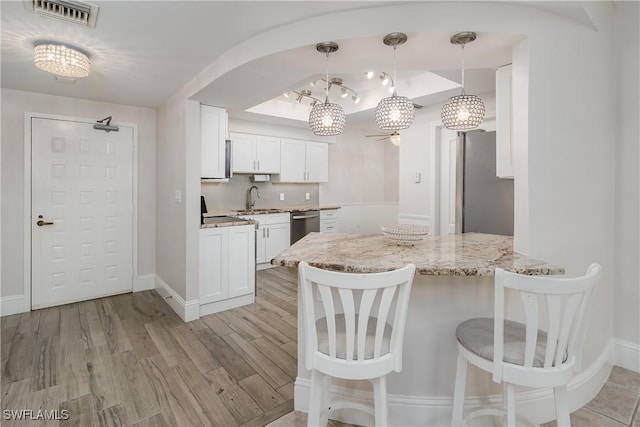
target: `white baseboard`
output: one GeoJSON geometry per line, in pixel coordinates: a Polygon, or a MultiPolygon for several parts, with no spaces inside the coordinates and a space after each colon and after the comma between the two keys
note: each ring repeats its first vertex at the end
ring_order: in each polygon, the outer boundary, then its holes
{"type": "Polygon", "coordinates": [[[134,292],[138,292],[142,291],[151,290],[155,288],[155,274],[149,274],[145,275],[134,277],[132,291],[134,292]]]}
{"type": "Polygon", "coordinates": [[[163,280],[159,276],[155,275],[155,287],[168,305],[180,316],[183,321],[188,322],[199,318],[199,305],[198,300],[194,300],[186,301],[179,295],[163,280]]]}
{"type": "MultiPolygon", "coordinates": [[[[393,394],[388,394],[389,418],[394,425],[413,426],[450,425],[453,401],[452,397],[412,396],[393,394]]],[[[573,411],[587,404],[599,391],[608,378],[611,368],[610,362],[613,346],[611,342],[590,367],[575,377],[568,385],[570,408],[573,411]]],[[[537,425],[554,419],[555,413],[552,390],[548,389],[536,390],[526,389],[527,391],[516,393],[516,411],[519,417],[527,420],[537,425]]],[[[373,405],[373,397],[371,392],[331,385],[331,394],[334,399],[345,400],[369,405],[373,405]]],[[[294,410],[308,412],[310,379],[298,377],[295,382],[294,391],[294,410]]],[[[330,414],[331,418],[343,422],[360,425],[370,424],[370,420],[367,415],[358,411],[343,410],[330,414]]],[[[465,399],[465,413],[489,405],[500,405],[503,399],[499,394],[490,396],[472,397],[465,399]]]]}
{"type": "Polygon", "coordinates": [[[255,298],[254,294],[249,294],[210,303],[199,305],[199,315],[204,316],[215,313],[235,308],[254,303],[255,298]]]}
{"type": "Polygon", "coordinates": [[[0,298],[0,316],[6,316],[26,312],[30,311],[29,310],[25,303],[24,295],[17,295],[13,296],[4,297],[0,298]]]}
{"type": "Polygon", "coordinates": [[[613,352],[613,359],[614,365],[622,367],[636,372],[640,372],[640,344],[618,339],[614,339],[613,344],[614,345],[613,352]]]}

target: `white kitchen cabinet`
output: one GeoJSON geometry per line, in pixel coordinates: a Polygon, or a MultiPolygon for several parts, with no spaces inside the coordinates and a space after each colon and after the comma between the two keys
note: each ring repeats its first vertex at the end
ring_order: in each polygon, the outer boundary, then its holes
{"type": "Polygon", "coordinates": [[[238,133],[231,133],[230,138],[232,142],[232,168],[234,173],[271,174],[276,174],[280,172],[280,138],[268,136],[238,133]]]}
{"type": "Polygon", "coordinates": [[[281,170],[279,178],[279,182],[290,182],[294,183],[307,182],[328,182],[328,144],[319,142],[308,141],[289,139],[281,139],[281,170]]]}
{"type": "Polygon", "coordinates": [[[496,175],[501,178],[514,178],[513,161],[512,119],[512,76],[511,65],[507,65],[496,69],[496,175]]]}
{"type": "Polygon", "coordinates": [[[200,290],[199,294],[200,316],[252,303],[255,291],[255,224],[238,226],[206,228],[200,230],[200,270],[199,274],[200,290]]]}
{"type": "Polygon", "coordinates": [[[325,233],[339,233],[339,213],[337,209],[332,209],[328,210],[320,210],[320,232],[325,233]]]}
{"type": "Polygon", "coordinates": [[[225,178],[225,143],[227,132],[227,123],[228,119],[226,110],[216,107],[201,105],[201,116],[200,120],[201,126],[201,178],[225,178]]]}
{"type": "Polygon", "coordinates": [[[259,223],[256,235],[256,264],[263,264],[263,268],[276,256],[281,252],[290,246],[290,213],[278,213],[276,214],[242,215],[243,218],[255,220],[259,223]]]}

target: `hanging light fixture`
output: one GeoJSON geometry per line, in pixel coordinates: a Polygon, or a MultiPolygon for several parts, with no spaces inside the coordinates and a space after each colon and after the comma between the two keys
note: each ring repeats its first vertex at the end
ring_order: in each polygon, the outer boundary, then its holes
{"type": "MultiPolygon", "coordinates": [[[[326,71],[326,95],[324,103],[316,103],[313,107],[309,115],[309,124],[310,128],[315,135],[322,136],[330,136],[337,135],[343,132],[345,124],[345,114],[343,109],[340,105],[329,102],[329,88],[330,82],[328,74],[328,65],[326,71]]],[[[328,61],[329,54],[338,51],[339,45],[334,42],[324,42],[316,44],[316,48],[320,53],[325,53],[328,61]]]]}
{"type": "Polygon", "coordinates": [[[88,57],[83,53],[66,45],[45,43],[34,46],[34,64],[39,68],[60,77],[72,79],[87,77],[90,72],[90,62],[88,57]]]}
{"type": "MultiPolygon", "coordinates": [[[[394,52],[394,61],[393,82],[394,88],[391,96],[383,99],[379,102],[375,112],[375,119],[379,129],[396,131],[410,127],[414,119],[414,107],[412,102],[406,97],[398,96],[395,88],[396,76],[396,49],[398,45],[403,44],[407,41],[407,36],[403,33],[389,33],[383,39],[384,45],[393,46],[394,52]]],[[[384,80],[387,76],[381,76],[384,80]]]]}
{"type": "Polygon", "coordinates": [[[397,146],[399,146],[401,142],[400,134],[396,131],[394,131],[389,137],[390,142],[394,145],[397,146]]]}
{"type": "Polygon", "coordinates": [[[445,127],[452,130],[460,131],[464,131],[476,128],[482,123],[485,113],[485,107],[483,101],[478,97],[474,95],[466,95],[464,85],[464,50],[465,44],[472,42],[476,39],[476,32],[462,32],[454,35],[450,38],[450,43],[461,45],[462,51],[462,90],[461,94],[450,98],[443,106],[441,114],[441,119],[445,127]]]}

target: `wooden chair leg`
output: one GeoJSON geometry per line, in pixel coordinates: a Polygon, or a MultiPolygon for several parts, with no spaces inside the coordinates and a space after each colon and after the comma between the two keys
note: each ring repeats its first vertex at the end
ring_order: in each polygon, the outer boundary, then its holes
{"type": "Polygon", "coordinates": [[[464,400],[466,384],[467,370],[468,365],[466,359],[459,353],[457,361],[456,378],[453,403],[453,409],[451,425],[457,427],[462,425],[462,418],[464,406],[464,400]]]}
{"type": "Polygon", "coordinates": [[[555,402],[557,423],[558,427],[570,427],[570,417],[568,401],[568,396],[566,386],[554,387],[554,398],[555,402]]]}
{"type": "Polygon", "coordinates": [[[384,376],[373,380],[374,401],[375,423],[375,427],[388,427],[387,395],[386,390],[386,377],[384,376]]]}
{"type": "Polygon", "coordinates": [[[505,422],[507,427],[515,427],[515,396],[514,385],[509,383],[503,383],[503,394],[504,404],[506,416],[505,422]]]}
{"type": "Polygon", "coordinates": [[[322,400],[322,388],[324,375],[316,370],[312,370],[311,377],[311,384],[309,400],[309,405],[307,425],[309,427],[317,427],[322,426],[321,422],[322,400]]]}

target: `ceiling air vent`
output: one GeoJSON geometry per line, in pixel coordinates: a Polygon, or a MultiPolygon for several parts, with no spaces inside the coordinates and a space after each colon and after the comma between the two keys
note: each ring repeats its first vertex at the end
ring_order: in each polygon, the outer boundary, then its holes
{"type": "Polygon", "coordinates": [[[99,7],[84,2],[67,0],[30,0],[31,9],[38,14],[63,20],[75,23],[89,27],[95,27],[99,7]]]}

